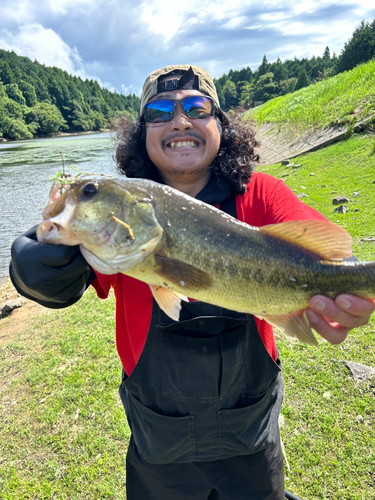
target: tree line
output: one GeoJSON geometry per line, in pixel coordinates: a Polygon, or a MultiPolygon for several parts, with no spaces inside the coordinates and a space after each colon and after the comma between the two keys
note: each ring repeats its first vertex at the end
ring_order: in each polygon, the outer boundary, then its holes
{"type": "Polygon", "coordinates": [[[0,49],[0,137],[13,140],[31,138],[35,136],[49,135],[60,132],[69,132],[96,131],[109,127],[112,121],[120,114],[126,114],[135,119],[138,114],[140,103],[139,97],[134,94],[125,96],[102,87],[94,80],[83,80],[79,77],[69,75],[66,71],[55,67],[47,67],[36,61],[32,62],[29,58],[20,56],[14,53],[0,49]]]}
{"type": "Polygon", "coordinates": [[[252,106],[258,102],[265,102],[273,98],[295,91],[326,78],[333,76],[344,71],[350,70],[359,64],[367,62],[375,57],[375,19],[371,22],[362,21],[345,44],[339,56],[333,53],[326,47],[321,57],[316,57],[281,61],[279,57],[275,62],[269,63],[265,54],[261,64],[255,72],[249,66],[240,70],[231,70],[219,78],[214,80],[222,109],[227,110],[232,107],[241,106],[252,106]]]}
{"type": "MultiPolygon", "coordinates": [[[[95,81],[69,75],[66,71],[55,67],[47,67],[26,57],[0,49],[0,138],[13,139],[24,139],[67,131],[71,132],[96,131],[108,127],[118,115],[125,114],[135,120],[138,115],[141,100],[134,94],[125,96],[102,87],[95,81]]],[[[214,80],[222,109],[239,106],[250,106],[299,89],[321,80],[350,69],[375,57],[375,19],[371,22],[361,22],[338,56],[326,47],[321,57],[288,60],[282,61],[279,57],[275,62],[269,63],[265,54],[260,66],[253,72],[249,66],[240,70],[231,70],[219,78],[214,80]]]]}

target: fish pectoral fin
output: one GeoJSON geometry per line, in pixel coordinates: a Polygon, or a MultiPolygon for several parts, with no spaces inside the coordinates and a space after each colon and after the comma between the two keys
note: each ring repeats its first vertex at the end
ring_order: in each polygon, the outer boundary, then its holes
{"type": "Polygon", "coordinates": [[[260,227],[259,231],[302,247],[315,253],[325,260],[342,260],[350,257],[353,254],[351,248],[352,240],[351,236],[341,227],[330,222],[314,220],[309,220],[305,221],[292,221],[260,227]]]}
{"type": "Polygon", "coordinates": [[[306,344],[311,345],[317,346],[318,343],[310,327],[307,319],[305,315],[304,311],[300,311],[294,314],[288,315],[266,316],[262,316],[261,318],[279,328],[285,332],[289,336],[297,339],[306,344]]]}
{"type": "Polygon", "coordinates": [[[210,288],[212,281],[209,274],[192,265],[179,260],[157,255],[155,255],[155,260],[157,265],[155,272],[160,276],[174,284],[180,287],[186,287],[187,290],[191,291],[195,291],[210,288]]]}
{"type": "Polygon", "coordinates": [[[157,303],[162,310],[170,317],[175,321],[179,321],[179,317],[181,308],[181,300],[188,301],[187,297],[181,294],[160,286],[150,285],[151,290],[154,298],[157,303]]]}

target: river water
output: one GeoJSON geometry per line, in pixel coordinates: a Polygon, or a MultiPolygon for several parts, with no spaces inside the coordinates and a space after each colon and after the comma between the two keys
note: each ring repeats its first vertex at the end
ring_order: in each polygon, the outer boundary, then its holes
{"type": "Polygon", "coordinates": [[[77,174],[68,167],[73,166],[84,172],[93,173],[103,173],[118,176],[113,158],[114,150],[114,144],[109,133],[96,134],[0,143],[0,214],[1,218],[0,235],[0,284],[8,275],[8,269],[11,244],[17,236],[42,220],[42,211],[48,201],[48,194],[52,183],[50,179],[55,176],[62,168],[61,153],[64,160],[66,173],[77,174]]]}

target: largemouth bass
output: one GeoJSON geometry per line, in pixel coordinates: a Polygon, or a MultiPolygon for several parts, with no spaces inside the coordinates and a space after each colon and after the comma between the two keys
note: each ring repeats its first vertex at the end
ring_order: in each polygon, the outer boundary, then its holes
{"type": "Polygon", "coordinates": [[[345,230],[331,223],[313,220],[282,223],[258,228],[242,223],[217,209],[167,186],[143,179],[119,179],[98,175],[81,177],[62,189],[52,188],[49,203],[43,211],[43,222],[38,226],[37,235],[39,242],[80,246],[82,254],[95,271],[105,274],[123,273],[149,284],[155,299],[163,310],[174,319],[178,320],[181,301],[187,297],[243,313],[250,313],[282,329],[289,335],[309,344],[317,344],[304,312],[312,295],[321,294],[333,298],[342,293],[348,293],[365,298],[375,298],[375,262],[342,262],[351,255],[351,238],[345,230]]]}

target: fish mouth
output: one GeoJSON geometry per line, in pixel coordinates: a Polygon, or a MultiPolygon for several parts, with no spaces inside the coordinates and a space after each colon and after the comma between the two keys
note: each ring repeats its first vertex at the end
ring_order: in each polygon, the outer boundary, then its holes
{"type": "Polygon", "coordinates": [[[48,243],[57,245],[60,244],[64,244],[70,246],[74,246],[80,243],[80,241],[74,233],[66,231],[64,227],[59,223],[52,220],[43,220],[39,225],[36,232],[38,243],[48,243]]]}

